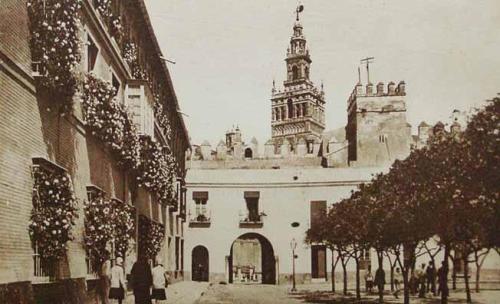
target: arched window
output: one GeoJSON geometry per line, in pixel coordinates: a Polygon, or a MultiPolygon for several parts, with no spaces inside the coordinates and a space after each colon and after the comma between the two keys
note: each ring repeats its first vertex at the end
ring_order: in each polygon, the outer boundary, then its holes
{"type": "Polygon", "coordinates": [[[309,68],[307,67],[305,67],[305,76],[308,80],[309,78],[309,68]]]}
{"type": "Polygon", "coordinates": [[[297,66],[293,66],[292,68],[292,72],[293,78],[291,79],[295,80],[299,78],[299,71],[297,66]]]}
{"type": "Polygon", "coordinates": [[[285,120],[286,118],[286,107],[282,107],[281,112],[281,120],[285,120]]]}
{"type": "Polygon", "coordinates": [[[291,99],[289,99],[287,103],[288,107],[288,118],[292,118],[294,117],[293,108],[293,103],[291,99]]]}

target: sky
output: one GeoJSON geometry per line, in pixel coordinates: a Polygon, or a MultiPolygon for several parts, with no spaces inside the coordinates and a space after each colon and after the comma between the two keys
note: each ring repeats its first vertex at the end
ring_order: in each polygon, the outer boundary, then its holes
{"type": "MultiPolygon", "coordinates": [[[[468,111],[500,93],[500,0],[303,0],[304,9],[301,19],[311,56],[311,79],[318,87],[323,81],[325,90],[327,130],[346,126],[346,101],[358,79],[360,59],[369,56],[375,57],[375,62],[370,65],[370,78],[373,83],[405,80],[406,84],[407,118],[415,133],[419,123],[424,120],[430,123],[440,121],[449,122],[453,109],[468,111]]],[[[295,19],[297,0],[146,0],[149,14],[164,57],[177,62],[168,65],[177,96],[193,145],[208,140],[214,148],[229,129],[238,124],[246,141],[255,136],[261,144],[271,137],[271,91],[273,79],[280,88],[286,72],[285,57],[295,19]]],[[[362,65],[362,82],[366,84],[366,71],[362,65]]]]}

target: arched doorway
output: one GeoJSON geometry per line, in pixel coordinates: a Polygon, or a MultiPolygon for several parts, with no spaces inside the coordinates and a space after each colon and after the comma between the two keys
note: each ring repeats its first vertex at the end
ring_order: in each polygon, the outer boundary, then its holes
{"type": "Polygon", "coordinates": [[[253,156],[253,152],[251,148],[246,148],[244,154],[245,158],[252,158],[253,156]]]}
{"type": "Polygon", "coordinates": [[[209,255],[208,251],[206,247],[200,245],[193,248],[192,255],[192,281],[209,281],[209,255]]]}
{"type": "Polygon", "coordinates": [[[231,245],[229,260],[229,283],[251,283],[276,284],[276,262],[273,249],[271,243],[262,235],[255,233],[246,233],[237,238],[231,245]]]}

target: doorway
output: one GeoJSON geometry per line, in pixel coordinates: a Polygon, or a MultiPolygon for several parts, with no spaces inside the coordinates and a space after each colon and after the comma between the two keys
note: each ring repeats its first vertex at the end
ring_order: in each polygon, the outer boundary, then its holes
{"type": "Polygon", "coordinates": [[[192,252],[192,281],[207,281],[208,283],[209,277],[209,254],[207,248],[203,246],[196,246],[192,252]]]}
{"type": "Polygon", "coordinates": [[[265,284],[276,284],[276,262],[273,249],[271,243],[262,235],[255,233],[246,233],[236,239],[231,246],[229,258],[229,283],[265,284]]]}

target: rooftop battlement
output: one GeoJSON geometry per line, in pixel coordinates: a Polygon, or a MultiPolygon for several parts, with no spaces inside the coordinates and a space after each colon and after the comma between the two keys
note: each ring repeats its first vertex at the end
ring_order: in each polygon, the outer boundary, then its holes
{"type": "Polygon", "coordinates": [[[385,86],[383,82],[379,82],[375,87],[372,83],[369,83],[364,86],[360,83],[357,84],[352,91],[348,99],[348,106],[359,97],[371,97],[394,96],[406,96],[406,85],[404,81],[400,81],[397,85],[391,81],[385,86]]]}

